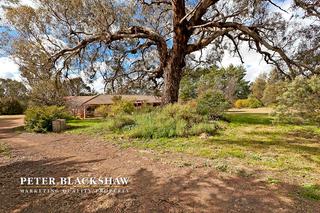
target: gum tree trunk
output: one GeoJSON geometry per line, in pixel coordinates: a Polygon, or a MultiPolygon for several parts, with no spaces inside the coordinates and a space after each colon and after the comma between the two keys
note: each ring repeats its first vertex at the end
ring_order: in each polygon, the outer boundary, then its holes
{"type": "Polygon", "coordinates": [[[185,0],[175,0],[172,5],[174,13],[173,22],[174,35],[173,38],[173,45],[167,65],[164,70],[164,82],[163,103],[168,104],[177,102],[178,100],[180,81],[181,81],[183,69],[185,66],[185,59],[188,41],[191,35],[187,28],[185,23],[180,21],[184,18],[185,14],[186,16],[185,9],[185,0]]]}
{"type": "Polygon", "coordinates": [[[164,88],[163,99],[163,103],[166,104],[174,103],[178,101],[179,92],[179,88],[182,75],[182,71],[183,67],[176,64],[175,64],[173,60],[171,59],[168,64],[164,71],[164,88]]]}

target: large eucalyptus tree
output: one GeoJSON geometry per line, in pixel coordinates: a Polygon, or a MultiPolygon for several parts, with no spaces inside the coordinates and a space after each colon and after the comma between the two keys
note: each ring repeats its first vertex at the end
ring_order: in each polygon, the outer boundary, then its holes
{"type": "Polygon", "coordinates": [[[187,59],[200,59],[192,54],[201,51],[205,48],[211,58],[219,58],[225,49],[232,51],[244,60],[239,49],[245,45],[261,54],[266,62],[274,65],[285,75],[289,77],[300,74],[308,75],[318,70],[319,62],[307,63],[302,53],[307,51],[313,56],[319,54],[319,5],[316,0],[297,0],[292,4],[302,10],[294,14],[308,20],[301,23],[295,22],[292,27],[292,19],[284,19],[281,14],[287,13],[272,0],[116,0],[34,0],[33,7],[18,5],[7,7],[6,12],[7,22],[15,29],[14,39],[6,40],[11,48],[11,53],[19,64],[23,75],[33,75],[37,72],[44,72],[60,77],[66,77],[79,71],[92,78],[99,73],[105,80],[107,87],[114,91],[125,86],[134,88],[151,87],[161,87],[164,103],[172,103],[178,101],[179,87],[187,59]]]}

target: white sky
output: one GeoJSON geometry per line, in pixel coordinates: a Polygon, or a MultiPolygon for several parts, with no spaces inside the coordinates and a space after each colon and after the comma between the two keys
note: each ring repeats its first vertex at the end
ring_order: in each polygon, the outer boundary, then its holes
{"type": "MultiPolygon", "coordinates": [[[[247,74],[245,78],[248,80],[253,81],[260,73],[264,72],[268,72],[273,68],[262,60],[261,56],[253,51],[249,52],[246,47],[242,47],[240,51],[243,53],[243,58],[245,63],[243,65],[247,70],[247,74]]],[[[19,66],[12,60],[8,57],[0,57],[0,78],[9,78],[17,80],[20,80],[21,78],[19,71],[19,66]]],[[[240,65],[241,63],[239,57],[234,57],[226,53],[222,61],[221,66],[227,66],[231,64],[236,65],[240,65]]],[[[101,77],[94,82],[92,86],[95,90],[99,92],[103,92],[104,85],[101,77]]],[[[293,0],[286,0],[282,3],[277,3],[285,9],[288,9],[292,1],[293,0]]],[[[283,16],[287,19],[289,19],[291,15],[286,13],[282,12],[283,16]]],[[[30,5],[30,0],[23,0],[24,3],[30,5]]],[[[281,12],[280,10],[275,8],[275,10],[281,12]]]]}

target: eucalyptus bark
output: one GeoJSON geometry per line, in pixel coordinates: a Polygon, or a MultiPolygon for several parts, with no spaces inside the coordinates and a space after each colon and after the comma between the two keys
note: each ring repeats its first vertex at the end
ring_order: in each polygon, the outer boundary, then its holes
{"type": "Polygon", "coordinates": [[[172,4],[174,13],[173,22],[173,30],[174,34],[173,39],[173,46],[167,64],[164,69],[164,83],[163,100],[163,104],[167,104],[174,103],[178,101],[180,82],[182,77],[182,73],[185,66],[185,59],[187,51],[188,41],[191,35],[190,31],[187,28],[185,21],[181,22],[181,20],[186,16],[185,7],[185,0],[177,0],[172,4]]]}

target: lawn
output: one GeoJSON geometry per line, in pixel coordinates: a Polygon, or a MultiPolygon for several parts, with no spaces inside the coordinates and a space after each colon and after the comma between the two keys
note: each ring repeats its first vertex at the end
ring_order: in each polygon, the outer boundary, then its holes
{"type": "MultiPolygon", "coordinates": [[[[123,147],[130,147],[153,150],[159,153],[177,152],[204,158],[208,160],[208,166],[213,167],[222,172],[233,173],[245,176],[256,176],[264,179],[272,184],[284,181],[298,184],[302,186],[308,186],[301,194],[310,197],[309,192],[315,188],[319,194],[320,173],[320,128],[313,125],[282,125],[273,123],[273,118],[267,114],[241,113],[235,113],[233,112],[226,115],[231,123],[221,123],[225,128],[217,134],[204,139],[197,136],[182,138],[138,139],[131,139],[126,136],[126,131],[115,133],[106,130],[105,126],[110,125],[108,120],[100,120],[70,121],[69,124],[72,128],[68,132],[76,134],[85,134],[94,135],[116,143],[123,147]]],[[[310,196],[319,199],[319,195],[310,196]]]]}

